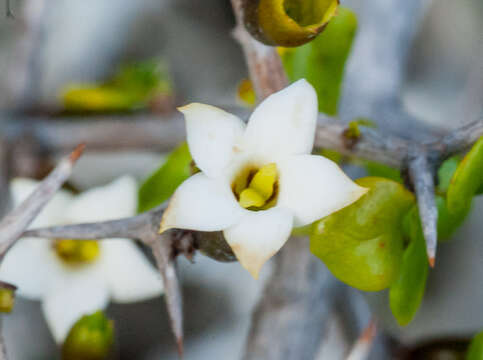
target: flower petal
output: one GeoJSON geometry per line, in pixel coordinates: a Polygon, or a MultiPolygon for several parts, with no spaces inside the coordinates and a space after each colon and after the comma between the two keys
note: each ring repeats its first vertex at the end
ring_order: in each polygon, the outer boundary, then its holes
{"type": "Polygon", "coordinates": [[[237,147],[245,128],[245,124],[237,117],[231,114],[213,106],[195,103],[177,109],[184,114],[186,122],[187,140],[191,154],[197,166],[209,177],[216,177],[229,163],[234,153],[240,150],[237,147]]]}
{"type": "MultiPolygon", "coordinates": [[[[61,224],[62,220],[62,215],[66,208],[73,198],[73,196],[70,192],[60,189],[53,197],[43,209],[32,223],[29,228],[33,228],[61,224]]],[[[38,186],[39,182],[37,181],[25,178],[15,178],[10,183],[10,189],[12,197],[13,207],[16,207],[22,203],[38,186]]]]}
{"type": "Polygon", "coordinates": [[[26,298],[34,300],[42,298],[49,291],[49,287],[52,281],[61,270],[56,263],[53,252],[50,247],[52,243],[47,239],[23,238],[16,243],[7,253],[0,268],[0,279],[14,284],[18,286],[18,294],[26,298]]]}
{"type": "Polygon", "coordinates": [[[159,274],[133,242],[129,240],[117,239],[110,239],[102,241],[101,250],[104,255],[102,259],[108,285],[110,289],[111,298],[116,302],[121,303],[126,303],[140,301],[158,296],[163,293],[163,285],[162,280],[159,274]]]}
{"type": "Polygon", "coordinates": [[[199,173],[192,176],[180,185],[172,197],[168,207],[164,213],[161,223],[160,232],[173,228],[206,231],[213,231],[222,230],[232,225],[241,217],[243,210],[238,204],[232,192],[228,182],[223,182],[211,179],[202,173],[199,173]]]}
{"type": "Polygon", "coordinates": [[[294,226],[304,226],[328,215],[354,202],[366,193],[368,189],[358,186],[333,162],[325,157],[312,155],[298,155],[289,157],[277,163],[279,172],[279,194],[277,206],[292,210],[294,214],[294,226]]]}
{"type": "Polygon", "coordinates": [[[56,287],[47,295],[42,304],[42,309],[48,325],[56,342],[60,344],[63,342],[70,329],[79,318],[83,315],[88,314],[107,307],[109,301],[108,290],[103,280],[95,277],[85,277],[81,279],[79,278],[74,282],[67,283],[63,281],[58,283],[56,287]]]}
{"type": "Polygon", "coordinates": [[[239,261],[242,266],[249,271],[254,278],[258,278],[258,275],[263,264],[277,252],[282,247],[289,237],[291,232],[292,227],[293,217],[290,211],[280,208],[273,208],[268,210],[255,212],[250,211],[246,211],[244,216],[239,223],[225,230],[224,235],[239,261]]]}
{"type": "Polygon", "coordinates": [[[127,217],[135,215],[137,206],[137,185],[135,179],[129,176],[123,176],[104,186],[90,189],[75,197],[68,208],[63,210],[65,214],[64,219],[64,223],[76,223],[94,221],[103,221],[127,217]]]}
{"type": "Polygon", "coordinates": [[[252,151],[263,156],[268,160],[272,160],[284,155],[311,153],[313,145],[318,112],[317,97],[314,89],[307,81],[302,79],[265,99],[254,111],[247,125],[243,147],[248,151],[252,151]]]}

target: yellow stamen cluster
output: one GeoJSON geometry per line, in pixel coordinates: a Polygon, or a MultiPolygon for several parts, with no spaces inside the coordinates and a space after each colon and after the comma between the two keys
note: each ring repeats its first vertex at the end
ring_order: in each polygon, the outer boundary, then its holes
{"type": "Polygon", "coordinates": [[[91,263],[97,259],[99,255],[100,251],[98,242],[95,240],[83,240],[65,239],[55,241],[54,246],[55,251],[58,256],[66,263],[70,265],[79,265],[84,264],[91,263]]]}
{"type": "Polygon", "coordinates": [[[251,210],[265,210],[275,205],[278,182],[277,184],[278,176],[277,169],[275,163],[270,163],[257,170],[247,168],[238,175],[233,185],[233,191],[237,198],[240,205],[244,208],[251,210]]]}

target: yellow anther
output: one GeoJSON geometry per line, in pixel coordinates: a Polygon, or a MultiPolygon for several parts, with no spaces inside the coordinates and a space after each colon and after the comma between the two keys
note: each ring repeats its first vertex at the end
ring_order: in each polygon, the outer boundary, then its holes
{"type": "Polygon", "coordinates": [[[266,206],[268,201],[270,200],[270,205],[275,203],[272,198],[275,190],[275,186],[278,177],[276,165],[272,163],[261,167],[253,176],[250,181],[250,175],[254,173],[249,170],[243,171],[236,179],[233,185],[233,191],[239,198],[239,205],[245,208],[260,209],[266,206]]]}
{"type": "Polygon", "coordinates": [[[259,193],[253,189],[249,188],[243,190],[240,195],[239,203],[243,208],[258,207],[262,207],[265,203],[266,200],[259,193]]]}
{"type": "Polygon", "coordinates": [[[277,169],[275,163],[271,163],[264,166],[257,171],[250,183],[249,188],[253,189],[261,195],[266,201],[272,196],[274,190],[274,186],[277,179],[277,169]]]}
{"type": "Polygon", "coordinates": [[[57,255],[66,263],[72,265],[78,265],[83,264],[90,263],[97,259],[99,255],[100,251],[98,242],[95,240],[83,240],[63,239],[55,242],[54,247],[57,255]]]}

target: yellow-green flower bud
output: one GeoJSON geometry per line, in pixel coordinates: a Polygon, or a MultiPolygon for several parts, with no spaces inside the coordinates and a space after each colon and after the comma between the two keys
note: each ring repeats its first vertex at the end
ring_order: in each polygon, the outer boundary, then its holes
{"type": "Polygon", "coordinates": [[[244,0],[244,22],[247,29],[256,39],[268,45],[290,47],[299,46],[312,40],[323,30],[330,20],[336,14],[339,3],[337,0],[244,0]]]}
{"type": "Polygon", "coordinates": [[[6,283],[2,282],[0,285],[0,312],[5,313],[9,313],[13,310],[15,302],[15,296],[16,286],[6,283]]]}
{"type": "Polygon", "coordinates": [[[79,319],[70,330],[62,347],[62,360],[102,360],[107,358],[110,352],[114,337],[114,331],[113,322],[106,317],[101,310],[93,314],[84,316],[79,319]]]}

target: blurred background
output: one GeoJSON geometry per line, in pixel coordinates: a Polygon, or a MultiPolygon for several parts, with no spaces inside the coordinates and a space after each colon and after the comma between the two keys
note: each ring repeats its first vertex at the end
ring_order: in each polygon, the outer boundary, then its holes
{"type": "MultiPolygon", "coordinates": [[[[0,113],[2,123],[48,117],[74,122],[91,116],[91,121],[103,121],[97,112],[93,117],[67,99],[66,91],[80,84],[102,84],[118,76],[120,67],[137,62],[154,61],[162,66],[162,71],[169,86],[153,96],[122,112],[125,121],[135,121],[143,116],[167,115],[174,110],[174,106],[193,101],[207,103],[229,108],[239,105],[237,86],[247,75],[241,50],[230,34],[234,21],[229,0],[115,0],[22,0],[11,0],[15,20],[0,14],[0,113]],[[38,27],[33,32],[28,26],[38,27]]],[[[436,0],[428,3],[425,16],[411,50],[403,93],[404,105],[421,121],[438,128],[450,129],[481,116],[483,101],[483,2],[479,0],[436,0]]],[[[184,291],[186,359],[236,359],[241,356],[253,309],[270,269],[266,266],[261,280],[255,281],[237,264],[220,264],[198,254],[193,265],[181,258],[179,264],[184,291]]],[[[441,336],[468,336],[483,327],[483,313],[480,309],[483,296],[483,257],[476,258],[474,267],[467,266],[469,255],[483,253],[481,223],[483,203],[480,199],[468,221],[455,236],[459,238],[457,248],[451,243],[442,245],[437,270],[432,272],[427,293],[420,316],[405,330],[395,329],[389,319],[386,325],[395,337],[409,344],[441,336]],[[462,294],[476,287],[477,295],[462,299],[462,294]]],[[[117,335],[114,359],[177,359],[163,298],[150,301],[127,305],[111,305],[106,313],[115,320],[117,335]]],[[[78,190],[102,184],[121,174],[129,173],[141,180],[158,167],[163,158],[161,150],[87,152],[79,162],[71,181],[78,190]]],[[[18,299],[14,312],[5,319],[5,336],[12,360],[57,359],[58,353],[41,313],[39,303],[18,299]]],[[[321,350],[320,359],[338,359],[353,339],[334,329],[337,339],[332,341],[334,353],[321,350]]],[[[368,296],[372,310],[386,313],[384,298],[377,295],[368,296]]],[[[358,12],[367,0],[347,0],[342,3],[358,12]]],[[[366,304],[360,312],[367,317],[366,304]]]]}

